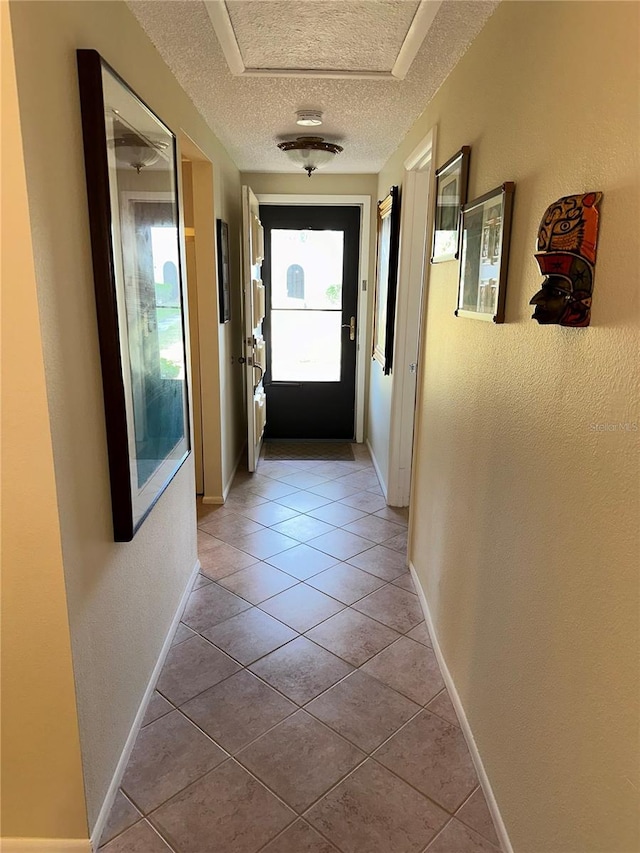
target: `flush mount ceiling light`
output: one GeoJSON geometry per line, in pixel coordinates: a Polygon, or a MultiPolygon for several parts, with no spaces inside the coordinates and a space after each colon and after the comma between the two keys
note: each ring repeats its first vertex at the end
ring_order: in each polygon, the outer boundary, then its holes
{"type": "Polygon", "coordinates": [[[315,110],[300,110],[296,112],[296,123],[301,126],[312,127],[322,125],[322,112],[315,110]]]}
{"type": "Polygon", "coordinates": [[[115,150],[115,155],[118,162],[125,164],[136,170],[139,174],[142,169],[153,165],[159,160],[167,146],[165,141],[151,139],[126,125],[121,118],[117,110],[113,110],[117,118],[114,124],[114,137],[109,141],[115,150]]]}
{"type": "Polygon", "coordinates": [[[322,137],[310,136],[302,136],[292,140],[278,143],[278,148],[287,154],[291,161],[306,170],[309,178],[314,171],[330,162],[335,155],[343,151],[342,147],[334,143],[326,142],[322,137]]]}

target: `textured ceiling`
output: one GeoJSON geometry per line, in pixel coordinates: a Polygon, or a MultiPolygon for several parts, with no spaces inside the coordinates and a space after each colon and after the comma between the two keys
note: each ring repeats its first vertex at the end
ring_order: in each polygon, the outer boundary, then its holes
{"type": "MultiPolygon", "coordinates": [[[[338,173],[378,173],[494,10],[500,0],[444,0],[404,80],[336,79],[301,77],[248,77],[232,76],[204,5],[198,0],[128,0],[130,8],[186,92],[242,171],[292,172],[297,170],[276,147],[276,142],[305,132],[295,124],[295,110],[316,108],[324,111],[324,124],[313,131],[344,146],[344,152],[322,171],[338,173]]],[[[313,43],[309,56],[318,61],[334,63],[331,43],[339,34],[352,62],[359,62],[368,55],[350,34],[340,33],[346,26],[334,13],[334,6],[395,7],[398,13],[393,32],[396,41],[415,10],[415,2],[384,4],[376,0],[360,3],[336,3],[325,0],[235,0],[230,5],[230,14],[243,21],[238,30],[251,30],[251,14],[240,6],[275,5],[283,9],[277,34],[265,27],[251,39],[239,38],[243,49],[267,53],[269,41],[278,59],[273,64],[282,67],[283,41],[305,37],[294,33],[302,9],[315,8],[313,43]]],[[[376,45],[388,41],[387,26],[373,14],[368,19],[368,39],[376,45]]],[[[380,52],[372,48],[373,63],[388,62],[386,47],[380,52]]]]}
{"type": "Polygon", "coordinates": [[[293,68],[329,70],[340,69],[355,71],[391,71],[418,7],[418,0],[310,0],[293,3],[286,0],[227,0],[226,6],[244,63],[247,67],[268,69],[293,68]]]}

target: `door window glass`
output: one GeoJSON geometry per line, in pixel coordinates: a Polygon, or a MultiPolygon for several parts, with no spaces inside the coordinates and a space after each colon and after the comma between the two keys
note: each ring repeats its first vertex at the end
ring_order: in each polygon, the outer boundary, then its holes
{"type": "Polygon", "coordinates": [[[341,377],[342,337],[342,289],[344,238],[344,231],[271,229],[271,381],[339,382],[341,377]]]}
{"type": "Polygon", "coordinates": [[[344,231],[316,230],[296,230],[272,229],[271,234],[271,310],[301,309],[314,310],[342,310],[342,291],[344,231]]]}
{"type": "Polygon", "coordinates": [[[284,311],[273,311],[271,317],[271,381],[339,382],[341,369],[341,312],[333,311],[323,311],[288,310],[284,311]]]}

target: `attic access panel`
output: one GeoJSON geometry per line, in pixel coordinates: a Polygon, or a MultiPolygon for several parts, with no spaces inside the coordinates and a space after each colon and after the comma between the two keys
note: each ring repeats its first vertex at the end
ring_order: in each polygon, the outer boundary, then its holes
{"type": "Polygon", "coordinates": [[[434,19],[442,0],[379,0],[375,3],[365,0],[317,0],[305,3],[294,0],[204,0],[206,8],[232,74],[239,76],[301,76],[339,78],[404,79],[434,19]]]}

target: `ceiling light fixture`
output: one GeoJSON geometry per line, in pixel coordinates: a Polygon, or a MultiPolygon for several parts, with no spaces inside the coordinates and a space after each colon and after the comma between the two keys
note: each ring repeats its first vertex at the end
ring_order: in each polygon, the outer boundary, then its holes
{"type": "Polygon", "coordinates": [[[296,123],[301,126],[310,127],[318,126],[323,123],[322,112],[315,110],[300,110],[296,112],[296,123]]]}
{"type": "Polygon", "coordinates": [[[139,174],[143,168],[154,165],[160,158],[168,145],[164,140],[155,140],[132,128],[125,122],[121,118],[117,110],[112,110],[117,117],[113,124],[114,135],[110,142],[115,151],[116,160],[136,170],[139,174]]]}
{"type": "Polygon", "coordinates": [[[310,178],[315,169],[321,168],[331,161],[334,156],[343,151],[342,147],[334,143],[326,142],[322,137],[310,136],[302,136],[292,140],[278,143],[278,148],[287,154],[291,161],[305,170],[310,178]]]}

